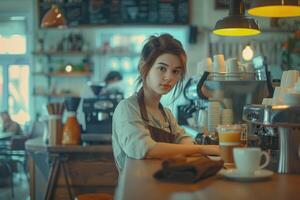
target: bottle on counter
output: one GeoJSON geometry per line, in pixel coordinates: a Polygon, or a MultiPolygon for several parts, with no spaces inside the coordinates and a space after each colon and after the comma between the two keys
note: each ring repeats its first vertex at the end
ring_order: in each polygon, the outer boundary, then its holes
{"type": "Polygon", "coordinates": [[[66,97],[64,101],[67,111],[67,119],[63,129],[62,142],[62,144],[69,145],[73,145],[80,144],[80,133],[81,129],[79,124],[77,120],[76,113],[80,101],[80,97],[66,97]]]}
{"type": "Polygon", "coordinates": [[[67,145],[73,145],[80,144],[80,126],[77,120],[76,116],[76,112],[68,112],[67,115],[68,117],[63,129],[63,133],[62,144],[67,145]]]}

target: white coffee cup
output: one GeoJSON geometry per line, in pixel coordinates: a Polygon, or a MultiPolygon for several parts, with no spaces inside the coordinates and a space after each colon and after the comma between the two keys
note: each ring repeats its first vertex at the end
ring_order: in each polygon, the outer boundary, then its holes
{"type": "Polygon", "coordinates": [[[264,168],[268,165],[270,161],[270,157],[268,153],[264,151],[263,151],[259,148],[253,147],[249,147],[251,148],[234,148],[233,151],[234,156],[234,160],[237,170],[238,173],[242,175],[247,175],[251,176],[252,175],[258,170],[264,168]],[[264,163],[260,165],[261,160],[263,155],[264,157],[265,155],[265,161],[264,163]]]}

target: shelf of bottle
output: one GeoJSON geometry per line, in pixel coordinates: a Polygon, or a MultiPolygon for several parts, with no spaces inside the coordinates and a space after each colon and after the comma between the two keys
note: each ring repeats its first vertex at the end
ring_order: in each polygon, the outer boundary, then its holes
{"type": "Polygon", "coordinates": [[[33,52],[33,55],[38,55],[57,56],[82,56],[86,55],[89,56],[93,55],[97,56],[113,56],[117,57],[128,56],[134,57],[132,56],[139,56],[140,54],[136,52],[129,51],[113,50],[105,52],[103,52],[99,50],[94,50],[96,51],[51,51],[37,52],[33,52]]]}
{"type": "Polygon", "coordinates": [[[69,97],[80,97],[80,95],[72,93],[52,93],[40,92],[36,92],[32,94],[35,96],[50,97],[60,98],[69,97]]]}
{"type": "Polygon", "coordinates": [[[32,74],[36,76],[42,76],[59,77],[87,77],[92,75],[92,73],[88,71],[86,72],[51,72],[47,73],[39,72],[33,72],[32,74]]]}
{"type": "Polygon", "coordinates": [[[33,52],[33,55],[40,55],[57,56],[70,56],[87,55],[91,55],[95,53],[94,51],[41,51],[37,52],[33,52]]]}

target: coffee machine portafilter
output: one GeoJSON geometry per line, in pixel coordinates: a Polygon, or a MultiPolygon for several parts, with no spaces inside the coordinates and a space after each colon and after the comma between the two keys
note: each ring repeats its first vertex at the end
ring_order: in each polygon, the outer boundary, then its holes
{"type": "MultiPolygon", "coordinates": [[[[278,145],[279,153],[277,154],[271,154],[272,159],[277,161],[277,163],[274,170],[275,170],[279,173],[293,173],[300,174],[300,106],[278,105],[269,106],[265,105],[259,105],[252,104],[244,106],[243,114],[243,119],[249,123],[253,125],[259,125],[276,130],[277,130],[279,139],[278,145]]],[[[277,137],[276,134],[271,137],[277,137]]]]}

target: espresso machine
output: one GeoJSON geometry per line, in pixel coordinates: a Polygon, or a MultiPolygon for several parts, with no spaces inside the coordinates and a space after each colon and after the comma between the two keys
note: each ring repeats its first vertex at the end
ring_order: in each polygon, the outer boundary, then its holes
{"type": "Polygon", "coordinates": [[[112,124],[112,119],[113,113],[115,109],[118,104],[123,98],[123,93],[115,91],[109,92],[110,91],[102,92],[101,91],[105,87],[101,84],[91,84],[90,87],[94,93],[96,97],[94,98],[89,98],[83,99],[83,103],[82,110],[84,114],[84,118],[86,127],[81,136],[82,141],[89,143],[104,143],[111,142],[112,124]]]}
{"type": "Polygon", "coordinates": [[[271,156],[271,161],[268,168],[279,173],[291,173],[300,174],[300,106],[280,105],[261,105],[249,104],[244,107],[243,114],[243,119],[251,125],[252,131],[260,137],[260,141],[259,146],[264,150],[268,151],[271,156]]]}

